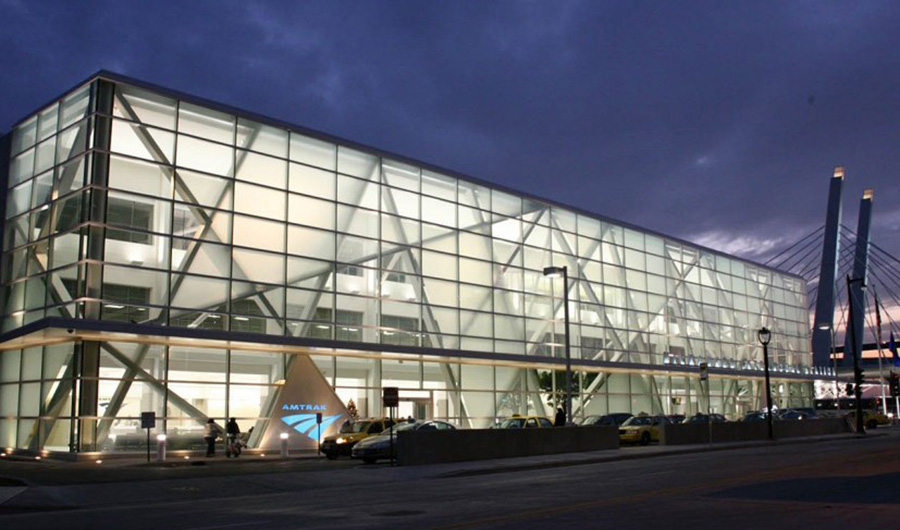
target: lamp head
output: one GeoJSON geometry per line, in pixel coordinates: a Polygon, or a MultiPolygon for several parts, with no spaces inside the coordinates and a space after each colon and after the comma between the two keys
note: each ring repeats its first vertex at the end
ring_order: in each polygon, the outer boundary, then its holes
{"type": "Polygon", "coordinates": [[[551,278],[555,278],[562,277],[565,271],[565,267],[548,266],[550,267],[544,267],[543,271],[543,275],[551,278]]]}
{"type": "Polygon", "coordinates": [[[771,332],[767,327],[762,327],[758,332],[758,338],[761,344],[768,345],[771,339],[771,332]]]}

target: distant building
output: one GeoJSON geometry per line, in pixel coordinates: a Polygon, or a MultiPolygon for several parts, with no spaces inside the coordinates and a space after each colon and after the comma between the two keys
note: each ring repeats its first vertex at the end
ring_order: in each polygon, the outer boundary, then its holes
{"type": "Polygon", "coordinates": [[[625,411],[687,415],[709,409],[733,418],[763,405],[762,352],[756,333],[763,324],[773,331],[770,353],[775,399],[779,406],[810,406],[817,368],[812,368],[805,282],[801,278],[673,238],[333,137],[102,71],[14,126],[3,140],[2,168],[5,194],[0,352],[0,447],[66,452],[127,451],[142,448],[141,412],[156,412],[155,432],[168,432],[171,449],[200,449],[205,419],[235,417],[245,431],[254,426],[250,448],[276,447],[278,433],[289,432],[293,447],[313,447],[316,436],[333,432],[349,418],[345,404],[353,401],[360,417],[381,416],[381,388],[400,387],[399,415],[447,420],[463,427],[486,427],[513,413],[550,415],[565,392],[563,280],[543,276],[545,266],[568,267],[575,417],[625,411]],[[709,365],[709,404],[697,370],[701,361],[709,365]]]}

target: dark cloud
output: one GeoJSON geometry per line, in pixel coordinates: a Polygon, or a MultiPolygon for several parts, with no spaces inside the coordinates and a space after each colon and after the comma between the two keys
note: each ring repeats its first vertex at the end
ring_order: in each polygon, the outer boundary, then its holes
{"type": "Polygon", "coordinates": [[[813,230],[823,222],[828,181],[833,165],[846,165],[845,224],[856,225],[856,205],[864,187],[876,188],[874,240],[892,251],[900,250],[900,188],[893,183],[900,160],[900,36],[900,7],[890,2],[413,2],[105,2],[101,3],[1,1],[0,64],[4,97],[0,101],[0,127],[5,128],[65,88],[103,68],[290,121],[667,233],[756,258],[813,230]]]}

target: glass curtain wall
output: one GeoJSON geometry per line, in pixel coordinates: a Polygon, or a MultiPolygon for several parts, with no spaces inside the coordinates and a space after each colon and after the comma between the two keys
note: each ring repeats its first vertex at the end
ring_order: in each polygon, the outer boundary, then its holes
{"type": "MultiPolygon", "coordinates": [[[[243,430],[263,431],[271,417],[271,406],[292,355],[272,352],[176,347],[109,342],[102,345],[99,393],[98,449],[105,452],[143,451],[147,432],[139,427],[141,412],[154,411],[159,419],[152,433],[167,432],[170,450],[204,450],[203,420],[236,417],[243,430]]],[[[313,356],[313,361],[346,405],[352,401],[359,418],[382,415],[380,395],[382,386],[398,386],[401,390],[400,416],[447,420],[463,427],[482,428],[512,414],[549,415],[561,398],[562,386],[548,383],[552,378],[563,382],[565,373],[500,366],[472,365],[415,360],[382,360],[368,358],[313,356]]],[[[79,382],[71,376],[73,345],[66,344],[7,351],[0,354],[0,447],[69,452],[74,434],[72,387],[79,382]]],[[[711,379],[710,401],[694,376],[647,376],[576,371],[578,418],[613,412],[687,415],[708,410],[736,418],[760,405],[762,383],[750,379],[711,379]]],[[[778,407],[800,406],[811,399],[807,385],[777,380],[773,385],[773,400],[778,407]]],[[[251,446],[259,445],[260,437],[251,437],[251,446]]]]}
{"type": "MultiPolygon", "coordinates": [[[[755,333],[764,324],[774,331],[769,360],[782,377],[811,370],[805,288],[802,279],[657,235],[402,161],[117,82],[111,104],[101,109],[91,98],[91,85],[78,89],[19,125],[12,133],[9,187],[3,245],[2,328],[5,332],[47,316],[82,316],[85,301],[99,305],[102,320],[353,342],[463,352],[482,352],[562,360],[564,342],[562,281],[542,276],[544,266],[568,266],[573,360],[640,364],[656,367],[699,364],[738,370],[759,370],[763,358],[755,333]],[[101,259],[86,260],[87,225],[104,226],[101,259]],[[84,290],[86,263],[102,265],[102,284],[96,298],[84,290]],[[96,125],[109,125],[109,147],[91,145],[96,125]],[[108,156],[103,183],[89,169],[95,155],[108,156]],[[104,212],[88,209],[92,194],[103,194],[104,212]]],[[[556,376],[523,369],[420,362],[417,375],[405,365],[349,358],[324,359],[318,364],[342,398],[375,415],[378,388],[389,383],[418,392],[433,415],[480,425],[514,411],[540,411],[557,387],[556,376]],[[368,361],[382,364],[377,370],[363,367],[368,361]]],[[[210,390],[196,409],[215,415],[227,411],[232,385],[247,385],[263,396],[271,380],[230,381],[232,371],[216,368],[216,380],[177,379],[181,366],[233,366],[229,352],[131,352],[135,366],[126,366],[106,349],[101,370],[101,402],[114,380],[153,376],[164,387],[138,380],[117,391],[123,419],[133,412],[128,403],[159,407],[174,427],[181,419],[169,396],[146,397],[154,393],[194,395],[198,384],[210,390]]],[[[579,378],[579,414],[600,410],[691,410],[696,392],[688,378],[591,373],[579,378]]],[[[747,380],[744,384],[723,382],[711,392],[723,412],[757,391],[747,380]]],[[[269,357],[259,355],[260,370],[268,374],[269,357]]],[[[247,410],[247,420],[260,412],[247,410]]]]}

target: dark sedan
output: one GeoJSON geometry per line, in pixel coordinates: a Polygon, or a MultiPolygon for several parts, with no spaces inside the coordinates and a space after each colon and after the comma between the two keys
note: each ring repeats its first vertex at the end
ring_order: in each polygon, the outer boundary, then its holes
{"type": "Polygon", "coordinates": [[[592,415],[585,418],[580,425],[584,426],[621,426],[626,421],[632,417],[632,413],[611,413],[604,415],[592,415]]]}
{"type": "Polygon", "coordinates": [[[697,413],[697,414],[688,417],[682,422],[688,424],[694,424],[701,423],[699,424],[716,423],[722,423],[727,422],[726,418],[720,414],[713,413],[709,415],[697,413]]]}
{"type": "Polygon", "coordinates": [[[394,452],[396,454],[397,433],[401,431],[424,431],[428,430],[445,431],[457,429],[454,425],[441,421],[416,421],[400,423],[377,435],[368,437],[354,445],[351,451],[351,458],[359,459],[368,464],[374,463],[379,459],[391,459],[391,436],[393,436],[394,452]]]}

